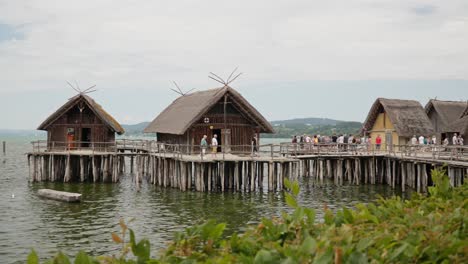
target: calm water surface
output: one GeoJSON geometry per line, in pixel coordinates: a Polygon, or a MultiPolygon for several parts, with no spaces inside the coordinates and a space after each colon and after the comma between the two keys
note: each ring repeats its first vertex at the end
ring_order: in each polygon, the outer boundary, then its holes
{"type": "MultiPolygon", "coordinates": [[[[75,253],[81,249],[95,255],[117,253],[118,249],[111,241],[111,232],[118,231],[118,222],[121,217],[128,220],[134,217],[135,221],[131,225],[138,238],[147,237],[152,242],[153,255],[157,255],[158,249],[164,248],[175,232],[210,219],[228,223],[228,232],[241,231],[246,225],[256,223],[263,217],[277,215],[288,209],[281,193],[256,192],[252,193],[208,193],[182,192],[172,189],[165,189],[144,184],[141,191],[137,192],[130,175],[124,175],[119,184],[91,184],[29,183],[27,160],[24,154],[30,150],[29,139],[7,139],[7,155],[0,154],[0,263],[23,263],[32,247],[43,257],[50,257],[60,249],[68,253],[75,253]],[[83,202],[78,204],[70,204],[38,198],[36,194],[39,188],[47,188],[82,193],[83,202]]],[[[357,203],[373,201],[379,195],[387,197],[401,194],[386,186],[349,186],[335,187],[331,185],[315,187],[306,179],[302,179],[301,184],[300,204],[317,209],[318,217],[322,217],[322,209],[325,204],[331,208],[352,207],[357,203]]],[[[267,143],[267,138],[261,143],[267,143]]]]}

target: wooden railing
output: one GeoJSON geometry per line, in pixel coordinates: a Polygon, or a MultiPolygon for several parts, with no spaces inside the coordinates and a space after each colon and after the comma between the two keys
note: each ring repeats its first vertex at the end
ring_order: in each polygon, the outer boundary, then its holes
{"type": "Polygon", "coordinates": [[[60,152],[77,151],[81,151],[102,152],[117,152],[116,143],[112,142],[96,142],[74,141],[65,142],[59,141],[52,141],[48,142],[45,140],[40,140],[31,142],[33,150],[33,152],[60,152]]]}
{"type": "MultiPolygon", "coordinates": [[[[379,154],[406,157],[420,157],[436,159],[461,160],[468,161],[468,146],[418,145],[382,145],[378,146],[373,144],[339,144],[333,143],[329,144],[297,143],[281,143],[277,144],[269,144],[257,146],[251,145],[241,145],[223,146],[221,145],[216,148],[216,155],[230,154],[247,156],[292,157],[298,157],[308,155],[375,155],[379,154]]],[[[119,139],[114,142],[93,142],[95,143],[77,141],[71,142],[58,142],[36,141],[32,142],[34,152],[75,151],[110,152],[122,152],[129,151],[133,153],[137,152],[148,153],[162,153],[166,155],[202,155],[214,155],[215,153],[212,146],[203,147],[199,145],[171,144],[159,142],[154,140],[124,139],[119,139]]]]}

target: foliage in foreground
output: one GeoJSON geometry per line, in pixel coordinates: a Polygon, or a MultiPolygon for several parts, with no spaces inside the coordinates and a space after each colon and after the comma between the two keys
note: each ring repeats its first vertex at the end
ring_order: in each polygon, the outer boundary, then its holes
{"type": "MultiPolygon", "coordinates": [[[[296,198],[299,192],[299,183],[285,182],[288,189],[286,193],[286,201],[295,211],[291,214],[283,213],[282,218],[264,219],[259,225],[250,227],[244,234],[235,234],[228,238],[223,238],[225,224],[220,224],[210,221],[202,225],[189,228],[184,232],[178,234],[165,251],[156,259],[150,259],[150,244],[148,240],[136,241],[133,232],[121,221],[122,235],[112,234],[113,240],[122,246],[120,256],[108,256],[93,258],[82,252],[77,255],[74,264],[100,263],[324,263],[468,263],[467,227],[464,221],[467,217],[467,199],[468,191],[467,184],[454,189],[450,187],[448,178],[443,170],[433,170],[432,175],[436,187],[430,187],[428,197],[414,194],[411,200],[405,201],[397,197],[389,199],[379,199],[375,204],[359,205],[355,210],[343,209],[334,214],[326,208],[324,222],[316,222],[314,210],[298,206],[296,198]],[[125,243],[125,236],[128,230],[130,235],[130,241],[125,243]]],[[[59,253],[54,259],[45,263],[72,263],[65,254],[59,253]]],[[[28,258],[28,264],[40,263],[36,253],[32,252],[28,258]]]]}

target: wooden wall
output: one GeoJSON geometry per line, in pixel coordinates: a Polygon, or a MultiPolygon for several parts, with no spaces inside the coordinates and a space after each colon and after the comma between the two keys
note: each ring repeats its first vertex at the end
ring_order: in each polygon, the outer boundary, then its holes
{"type": "Polygon", "coordinates": [[[211,139],[215,133],[215,131],[221,130],[221,140],[218,144],[223,145],[225,141],[225,135],[224,130],[225,128],[230,131],[230,146],[239,146],[241,145],[250,146],[255,135],[260,136],[258,132],[260,130],[252,119],[246,116],[231,103],[228,101],[226,109],[226,125],[224,122],[224,103],[221,101],[214,106],[205,114],[199,117],[199,118],[187,131],[184,135],[163,134],[159,133],[157,135],[158,142],[164,142],[170,144],[178,144],[199,146],[203,135],[207,135],[209,144],[211,143],[211,139]],[[206,119],[210,119],[208,123],[205,123],[206,119]]]}
{"type": "Polygon", "coordinates": [[[75,132],[74,137],[74,141],[82,141],[82,128],[89,128],[91,132],[90,142],[108,142],[110,143],[115,141],[115,133],[97,117],[91,109],[86,104],[81,114],[77,104],[55,120],[47,129],[49,143],[55,142],[56,147],[57,146],[67,145],[62,142],[67,142],[67,134],[69,128],[73,128],[75,132]]]}

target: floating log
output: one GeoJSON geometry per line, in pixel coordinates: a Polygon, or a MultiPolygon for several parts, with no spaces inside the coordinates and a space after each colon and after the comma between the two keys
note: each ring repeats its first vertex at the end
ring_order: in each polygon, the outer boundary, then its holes
{"type": "Polygon", "coordinates": [[[80,202],[81,200],[81,194],[68,192],[59,191],[48,189],[42,189],[38,190],[38,195],[45,198],[61,201],[68,202],[80,202]]]}

